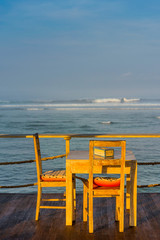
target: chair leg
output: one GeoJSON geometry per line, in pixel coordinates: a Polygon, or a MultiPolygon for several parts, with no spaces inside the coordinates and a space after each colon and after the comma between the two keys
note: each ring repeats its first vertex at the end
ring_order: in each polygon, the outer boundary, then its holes
{"type": "Polygon", "coordinates": [[[115,217],[115,221],[119,221],[119,212],[120,208],[119,205],[120,203],[120,199],[118,195],[116,198],[116,206],[115,217]]]}
{"type": "Polygon", "coordinates": [[[87,186],[86,188],[85,184],[83,184],[83,221],[86,222],[87,220],[87,199],[88,201],[87,194],[87,186]]]}
{"type": "Polygon", "coordinates": [[[120,199],[120,210],[119,225],[119,232],[124,232],[124,196],[121,196],[120,199]]]}
{"type": "Polygon", "coordinates": [[[89,233],[93,233],[93,192],[94,191],[90,190],[89,195],[89,233]]]}
{"type": "Polygon", "coordinates": [[[39,217],[40,206],[41,198],[42,190],[41,186],[38,186],[37,199],[36,212],[35,220],[38,221],[39,217]]]}

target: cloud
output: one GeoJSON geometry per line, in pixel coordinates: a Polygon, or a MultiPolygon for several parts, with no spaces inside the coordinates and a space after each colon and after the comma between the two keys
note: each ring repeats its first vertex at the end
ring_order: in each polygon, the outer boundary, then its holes
{"type": "Polygon", "coordinates": [[[67,3],[64,0],[60,1],[45,0],[47,1],[39,0],[40,1],[33,0],[23,1],[25,0],[19,1],[21,0],[16,0],[13,2],[11,2],[10,7],[7,12],[3,14],[4,16],[9,17],[15,17],[34,18],[52,20],[61,20],[66,19],[71,20],[75,19],[92,18],[90,19],[95,18],[101,16],[103,20],[105,15],[110,16],[108,15],[113,14],[116,16],[117,13],[122,13],[124,8],[122,3],[118,0],[112,1],[113,0],[106,2],[105,0],[99,1],[101,2],[94,0],[80,0],[82,1],[68,0],[67,3]]]}
{"type": "Polygon", "coordinates": [[[41,0],[37,3],[36,1],[28,1],[26,2],[22,1],[18,1],[14,4],[11,5],[11,7],[6,16],[9,17],[22,17],[26,18],[30,17],[34,19],[36,18],[41,19],[68,19],[73,19],[84,18],[82,17],[87,16],[91,13],[90,12],[89,10],[85,8],[85,5],[75,4],[69,3],[69,1],[67,5],[64,1],[60,2],[54,1],[56,2],[52,1],[45,0],[47,1],[41,1],[41,0]]]}
{"type": "Polygon", "coordinates": [[[130,72],[125,72],[127,73],[123,73],[122,76],[123,77],[128,77],[132,75],[132,73],[130,72]]]}

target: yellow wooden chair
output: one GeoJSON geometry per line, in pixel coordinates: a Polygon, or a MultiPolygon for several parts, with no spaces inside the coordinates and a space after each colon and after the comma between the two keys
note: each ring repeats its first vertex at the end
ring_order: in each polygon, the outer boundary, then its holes
{"type": "MultiPolygon", "coordinates": [[[[36,211],[35,220],[37,220],[39,219],[39,215],[40,209],[44,208],[57,209],[66,209],[66,206],[47,206],[41,205],[41,202],[46,201],[66,201],[66,199],[65,198],[61,199],[42,199],[42,188],[45,187],[66,187],[66,172],[65,170],[53,171],[48,171],[44,173],[42,173],[42,164],[40,148],[40,144],[38,134],[34,134],[33,136],[35,153],[36,162],[37,176],[37,186],[38,184],[37,200],[36,211]]],[[[75,200],[76,196],[75,189],[75,178],[73,178],[73,185],[72,185],[74,200],[74,207],[75,205],[75,200]]]]}
{"type": "Polygon", "coordinates": [[[96,197],[115,197],[116,199],[116,210],[115,219],[120,222],[119,223],[119,232],[123,232],[124,230],[124,192],[125,170],[125,162],[126,142],[124,141],[95,141],[91,140],[89,144],[89,179],[83,180],[83,187],[84,185],[83,194],[83,221],[87,221],[87,214],[89,217],[89,233],[93,233],[93,198],[96,197]],[[115,187],[99,187],[93,188],[95,187],[93,183],[94,180],[93,175],[96,171],[97,174],[97,169],[102,169],[103,167],[107,168],[107,166],[112,166],[113,164],[113,167],[119,166],[120,168],[120,182],[119,186],[115,187]],[[105,158],[99,157],[95,155],[93,151],[95,147],[113,147],[120,148],[120,155],[119,159],[105,158]]]}

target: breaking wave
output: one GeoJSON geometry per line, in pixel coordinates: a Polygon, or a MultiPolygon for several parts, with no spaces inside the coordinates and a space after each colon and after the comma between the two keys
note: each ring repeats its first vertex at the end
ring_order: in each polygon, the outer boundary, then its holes
{"type": "Polygon", "coordinates": [[[141,100],[139,98],[127,99],[128,98],[123,98],[122,97],[121,102],[139,102],[141,100]]]}
{"type": "Polygon", "coordinates": [[[28,108],[25,110],[30,111],[43,111],[45,109],[43,108],[28,108]]]}
{"type": "Polygon", "coordinates": [[[131,102],[138,102],[141,100],[138,98],[134,98],[130,99],[124,98],[104,98],[100,99],[95,99],[91,102],[96,103],[121,103],[128,102],[126,103],[131,102]]]}
{"type": "Polygon", "coordinates": [[[114,122],[110,121],[102,121],[101,124],[112,124],[114,122]]]}
{"type": "Polygon", "coordinates": [[[121,99],[115,98],[104,98],[102,99],[95,99],[91,102],[96,103],[112,103],[110,102],[115,103],[120,103],[121,101],[121,99]]]}
{"type": "Polygon", "coordinates": [[[67,110],[99,110],[131,110],[147,109],[145,110],[156,109],[156,110],[160,109],[160,99],[151,99],[129,98],[101,98],[89,99],[85,99],[66,101],[42,101],[38,102],[34,101],[18,101],[14,102],[0,101],[0,110],[22,110],[33,111],[54,110],[60,110],[58,111],[67,110]]]}

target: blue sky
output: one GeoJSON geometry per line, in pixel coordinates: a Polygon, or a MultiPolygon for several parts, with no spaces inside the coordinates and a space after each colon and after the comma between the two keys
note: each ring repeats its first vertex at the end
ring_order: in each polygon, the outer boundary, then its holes
{"type": "Polygon", "coordinates": [[[86,98],[131,97],[158,98],[160,89],[160,1],[156,0],[137,0],[133,1],[117,0],[83,0],[79,1],[75,0],[25,0],[0,0],[0,100],[15,99],[75,99],[86,98]]]}

